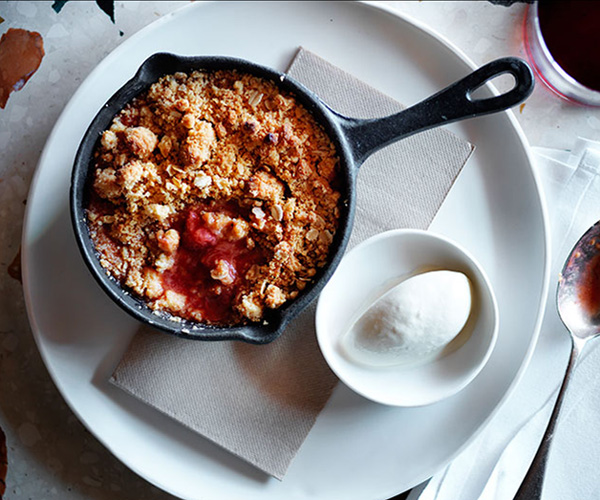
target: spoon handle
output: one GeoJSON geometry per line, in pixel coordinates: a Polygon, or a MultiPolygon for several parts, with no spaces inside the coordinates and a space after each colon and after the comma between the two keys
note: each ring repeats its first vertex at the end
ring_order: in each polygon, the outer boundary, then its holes
{"type": "Polygon", "coordinates": [[[554,431],[561,408],[568,384],[570,380],[579,355],[585,343],[585,339],[576,338],[573,336],[570,356],[562,384],[559,391],[551,416],[537,452],[514,498],[514,500],[534,500],[542,498],[542,490],[548,456],[552,439],[554,435],[554,431]]]}

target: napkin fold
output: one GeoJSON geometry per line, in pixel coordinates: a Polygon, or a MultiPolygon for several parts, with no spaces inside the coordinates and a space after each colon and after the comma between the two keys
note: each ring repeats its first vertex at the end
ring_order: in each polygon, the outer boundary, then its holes
{"type": "MultiPolygon", "coordinates": [[[[320,352],[314,335],[314,303],[291,323],[282,336],[271,344],[258,346],[235,342],[201,342],[180,339],[142,327],[136,334],[111,378],[112,383],[276,478],[281,480],[336,385],[337,379],[329,369],[320,352]]],[[[350,247],[372,235],[388,229],[405,227],[426,228],[431,222],[460,171],[473,151],[473,145],[442,129],[434,129],[401,141],[375,154],[365,162],[358,177],[358,205],[350,247]]],[[[308,51],[300,48],[288,71],[289,75],[312,90],[334,109],[350,116],[366,118],[388,115],[403,109],[399,103],[308,51]]]]}
{"type": "MultiPolygon", "coordinates": [[[[579,138],[570,152],[543,148],[533,148],[534,162],[546,200],[549,215],[552,259],[550,284],[540,336],[530,363],[518,386],[480,436],[443,471],[431,479],[427,486],[411,493],[408,500],[512,500],[528,469],[540,443],[564,375],[569,356],[570,342],[568,334],[558,315],[555,299],[558,276],[571,249],[587,229],[600,218],[600,143],[579,138]]],[[[600,365],[600,350],[597,341],[587,344],[569,385],[551,448],[543,490],[543,499],[563,499],[594,500],[600,497],[600,485],[597,471],[600,464],[600,380],[598,369],[600,365]]]]}

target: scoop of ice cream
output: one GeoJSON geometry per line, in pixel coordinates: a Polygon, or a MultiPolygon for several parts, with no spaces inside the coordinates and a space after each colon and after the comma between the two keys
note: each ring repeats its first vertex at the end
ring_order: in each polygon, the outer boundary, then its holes
{"type": "Polygon", "coordinates": [[[428,272],[416,275],[402,282],[387,292],[370,306],[352,326],[342,339],[342,345],[347,354],[354,360],[363,364],[375,366],[389,366],[422,360],[440,351],[447,345],[461,332],[469,317],[472,305],[471,286],[469,279],[461,272],[442,270],[428,272]]]}

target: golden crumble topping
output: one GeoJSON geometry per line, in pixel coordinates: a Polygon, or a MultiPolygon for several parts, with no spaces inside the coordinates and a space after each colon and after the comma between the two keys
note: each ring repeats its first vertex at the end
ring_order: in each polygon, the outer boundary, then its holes
{"type": "Polygon", "coordinates": [[[141,297],[155,310],[165,310],[176,316],[209,324],[232,325],[263,320],[265,309],[279,307],[298,295],[327,261],[329,249],[338,224],[340,194],[335,188],[338,160],[334,146],[310,113],[291,96],[279,90],[275,84],[260,78],[232,71],[180,73],[163,77],[144,94],[126,106],[103,133],[95,153],[93,185],[88,210],[89,228],[103,267],[122,284],[141,297]]]}

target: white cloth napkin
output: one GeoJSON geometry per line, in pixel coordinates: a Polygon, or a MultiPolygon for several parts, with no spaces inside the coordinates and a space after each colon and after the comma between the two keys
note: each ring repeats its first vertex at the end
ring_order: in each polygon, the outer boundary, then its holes
{"type": "MultiPolygon", "coordinates": [[[[549,418],[568,361],[570,346],[568,334],[557,313],[555,302],[557,277],[570,250],[585,231],[600,218],[600,142],[579,139],[570,152],[541,148],[533,148],[535,163],[547,201],[551,232],[551,280],[540,337],[529,366],[516,389],[480,436],[442,472],[432,478],[424,488],[417,488],[409,495],[408,500],[512,500],[536,452],[549,418]]],[[[552,445],[543,491],[543,500],[597,500],[600,495],[600,350],[596,339],[587,345],[567,392],[552,445]]]]}

